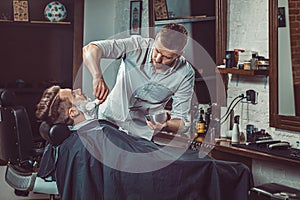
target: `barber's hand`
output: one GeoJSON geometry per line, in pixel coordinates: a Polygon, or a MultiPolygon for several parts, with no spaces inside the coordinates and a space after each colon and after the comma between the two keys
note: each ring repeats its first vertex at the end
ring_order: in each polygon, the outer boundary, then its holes
{"type": "Polygon", "coordinates": [[[151,121],[147,120],[146,121],[147,125],[153,130],[157,132],[162,130],[163,128],[167,127],[167,123],[169,119],[170,121],[171,117],[169,112],[167,112],[167,121],[163,123],[156,122],[154,125],[151,121]]]}
{"type": "Polygon", "coordinates": [[[99,101],[98,103],[100,104],[104,102],[106,99],[108,95],[109,91],[109,89],[106,84],[103,78],[94,78],[93,80],[93,84],[94,90],[93,94],[99,101]]]}
{"type": "Polygon", "coordinates": [[[151,121],[146,120],[147,125],[153,130],[157,132],[160,131],[167,126],[167,123],[166,122],[162,124],[158,122],[157,121],[154,125],[151,121]]]}

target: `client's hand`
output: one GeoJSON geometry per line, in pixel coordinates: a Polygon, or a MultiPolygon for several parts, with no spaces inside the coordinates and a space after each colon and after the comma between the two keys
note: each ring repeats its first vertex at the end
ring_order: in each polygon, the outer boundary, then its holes
{"type": "Polygon", "coordinates": [[[106,99],[108,95],[109,91],[109,89],[106,84],[103,78],[94,78],[93,81],[94,91],[93,93],[95,97],[99,100],[98,104],[99,104],[103,103],[106,99]]]}

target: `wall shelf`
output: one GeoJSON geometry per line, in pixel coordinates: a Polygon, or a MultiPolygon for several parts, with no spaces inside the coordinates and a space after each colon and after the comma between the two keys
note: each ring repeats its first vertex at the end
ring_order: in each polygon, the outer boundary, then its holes
{"type": "Polygon", "coordinates": [[[165,20],[157,20],[155,21],[155,25],[163,25],[168,24],[172,22],[173,23],[191,23],[196,22],[209,21],[213,21],[217,18],[214,16],[191,16],[189,17],[177,18],[173,18],[165,20]]]}
{"type": "Polygon", "coordinates": [[[42,27],[46,26],[50,27],[57,26],[55,25],[59,26],[64,27],[62,26],[68,27],[72,25],[72,23],[68,21],[60,22],[59,22],[41,21],[35,21],[21,22],[17,22],[10,20],[0,20],[0,24],[1,26],[14,27],[35,27],[33,26],[37,27],[41,26],[42,27]]]}
{"type": "Polygon", "coordinates": [[[269,70],[267,69],[252,70],[248,70],[232,68],[216,68],[216,72],[222,74],[232,74],[243,75],[252,76],[261,75],[268,76],[269,74],[269,70]]]}
{"type": "Polygon", "coordinates": [[[240,75],[249,76],[256,76],[260,75],[264,76],[264,86],[266,89],[267,82],[267,78],[269,74],[269,70],[267,69],[252,70],[248,70],[233,68],[216,68],[216,73],[225,74],[233,74],[237,75],[237,80],[236,84],[238,87],[239,77],[240,75]]]}
{"type": "Polygon", "coordinates": [[[67,21],[57,22],[43,21],[30,21],[30,23],[35,24],[70,24],[72,23],[67,21]]]}

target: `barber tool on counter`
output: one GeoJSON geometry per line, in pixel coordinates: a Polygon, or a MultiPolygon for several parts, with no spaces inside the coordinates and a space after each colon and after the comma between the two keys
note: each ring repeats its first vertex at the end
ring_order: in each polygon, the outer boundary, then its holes
{"type": "Polygon", "coordinates": [[[259,130],[253,125],[252,124],[248,124],[247,126],[246,124],[246,131],[247,139],[247,143],[254,143],[258,141],[272,140],[272,138],[270,134],[263,129],[259,130]]]}

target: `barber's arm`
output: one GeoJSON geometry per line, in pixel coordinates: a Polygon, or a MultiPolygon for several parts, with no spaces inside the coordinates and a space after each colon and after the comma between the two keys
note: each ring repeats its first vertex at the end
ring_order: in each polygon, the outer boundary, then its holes
{"type": "Polygon", "coordinates": [[[109,89],[106,84],[104,80],[103,75],[100,68],[100,61],[102,56],[102,52],[100,48],[97,46],[93,44],[89,44],[83,47],[83,61],[85,65],[88,69],[92,76],[93,80],[93,93],[96,98],[99,99],[99,104],[103,103],[106,99],[108,95],[109,91],[109,89]]]}
{"type": "Polygon", "coordinates": [[[183,82],[182,82],[180,87],[172,97],[173,101],[172,104],[172,108],[171,115],[170,113],[168,119],[165,123],[161,124],[157,123],[155,125],[153,124],[149,121],[147,121],[147,124],[151,129],[156,130],[164,130],[166,131],[175,133],[185,127],[185,122],[187,119],[188,114],[190,110],[191,101],[193,93],[194,83],[194,71],[191,70],[185,77],[183,82]],[[170,115],[174,117],[172,119],[170,115]]]}

